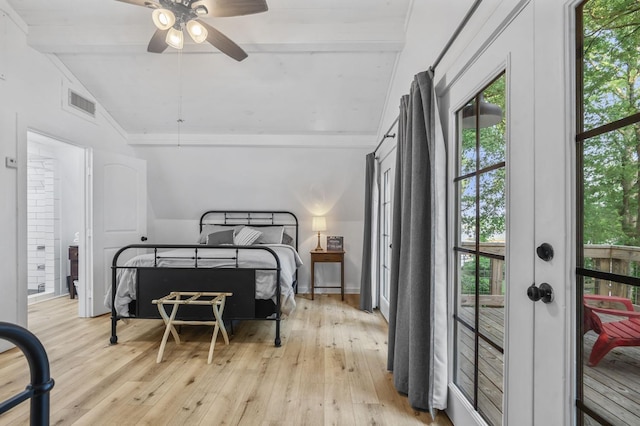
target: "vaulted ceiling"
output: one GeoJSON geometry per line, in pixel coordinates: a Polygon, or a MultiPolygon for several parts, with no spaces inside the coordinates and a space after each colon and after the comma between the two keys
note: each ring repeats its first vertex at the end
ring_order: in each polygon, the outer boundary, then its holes
{"type": "Polygon", "coordinates": [[[112,0],[7,0],[28,25],[28,44],[42,53],[55,55],[79,79],[89,92],[129,135],[162,134],[184,134],[351,135],[375,134],[378,128],[398,55],[404,45],[407,19],[412,0],[268,0],[268,12],[247,16],[205,19],[243,48],[250,55],[242,63],[233,60],[206,43],[198,45],[187,39],[182,52],[169,48],[162,54],[147,53],[147,44],[155,30],[150,9],[112,0]]]}

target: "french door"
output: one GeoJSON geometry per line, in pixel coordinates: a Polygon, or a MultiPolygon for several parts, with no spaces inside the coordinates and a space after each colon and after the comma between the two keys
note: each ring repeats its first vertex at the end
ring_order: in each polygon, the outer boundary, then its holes
{"type": "Polygon", "coordinates": [[[573,412],[571,300],[572,230],[571,150],[566,104],[570,96],[566,82],[567,6],[531,0],[519,2],[490,36],[488,42],[463,60],[447,69],[442,80],[451,82],[441,95],[443,104],[449,106],[446,126],[449,161],[449,310],[449,414],[454,424],[527,425],[554,425],[569,424],[573,412]]]}
{"type": "Polygon", "coordinates": [[[391,247],[392,213],[392,200],[394,184],[396,153],[395,146],[389,151],[382,151],[379,163],[380,189],[379,187],[379,206],[380,210],[379,215],[379,263],[380,267],[379,276],[379,302],[380,310],[384,318],[388,320],[389,314],[390,280],[391,247]]]}
{"type": "Polygon", "coordinates": [[[638,395],[640,348],[640,315],[637,311],[640,304],[640,214],[640,101],[640,3],[636,0],[583,0],[576,7],[575,59],[576,69],[576,131],[575,140],[576,162],[576,232],[577,254],[576,310],[577,386],[576,405],[579,412],[576,425],[640,425],[640,399],[638,395]]]}

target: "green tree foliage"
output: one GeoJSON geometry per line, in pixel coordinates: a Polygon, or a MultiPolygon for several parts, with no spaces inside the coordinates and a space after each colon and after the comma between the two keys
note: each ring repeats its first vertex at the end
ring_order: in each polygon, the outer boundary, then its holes
{"type": "MultiPolygon", "coordinates": [[[[470,259],[462,265],[460,274],[461,280],[461,294],[475,294],[476,281],[475,272],[475,257],[470,259]]],[[[491,294],[491,284],[490,280],[492,271],[490,259],[485,257],[479,257],[479,274],[477,282],[479,289],[479,294],[491,294]]]]}
{"type": "MultiPolygon", "coordinates": [[[[487,171],[482,170],[499,164],[505,161],[506,143],[505,139],[506,125],[504,114],[506,110],[505,93],[505,75],[503,74],[484,90],[482,94],[484,101],[499,106],[503,113],[503,119],[497,124],[489,127],[481,128],[478,133],[475,128],[462,130],[460,165],[460,175],[466,175],[477,170],[482,171],[478,177],[471,177],[459,183],[462,233],[470,240],[475,240],[476,210],[476,182],[479,182],[480,193],[479,206],[479,211],[479,242],[496,241],[503,241],[506,230],[505,181],[506,173],[504,167],[487,171]],[[477,142],[479,150],[479,160],[476,156],[476,146],[477,142]],[[476,138],[479,132],[478,142],[476,138]]],[[[469,105],[475,104],[473,100],[469,105]]]]}
{"type": "MultiPolygon", "coordinates": [[[[590,0],[584,6],[583,12],[584,30],[583,59],[584,110],[582,119],[584,130],[594,129],[611,122],[634,115],[640,111],[640,2],[636,0],[590,0]]],[[[584,244],[602,243],[640,246],[640,123],[636,122],[623,128],[586,140],[584,146],[584,244]]]]}

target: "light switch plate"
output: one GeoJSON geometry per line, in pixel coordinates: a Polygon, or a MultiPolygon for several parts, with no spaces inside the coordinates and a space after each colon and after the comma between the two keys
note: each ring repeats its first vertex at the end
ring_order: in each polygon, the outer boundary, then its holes
{"type": "Polygon", "coordinates": [[[5,160],[5,164],[7,168],[17,168],[17,161],[15,158],[11,157],[6,157],[5,160]]]}

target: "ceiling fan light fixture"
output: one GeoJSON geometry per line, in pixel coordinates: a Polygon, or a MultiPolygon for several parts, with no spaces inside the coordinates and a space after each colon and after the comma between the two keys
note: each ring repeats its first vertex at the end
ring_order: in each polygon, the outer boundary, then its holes
{"type": "Polygon", "coordinates": [[[187,31],[193,40],[197,43],[202,43],[207,39],[208,33],[207,29],[205,27],[195,20],[189,20],[186,25],[187,31]]]}
{"type": "Polygon", "coordinates": [[[167,33],[166,39],[166,43],[170,46],[176,49],[182,49],[184,42],[184,37],[183,32],[179,29],[172,27],[167,33]]]}
{"type": "Polygon", "coordinates": [[[203,5],[199,5],[194,9],[195,13],[199,16],[204,16],[208,14],[208,9],[203,5]]]}
{"type": "Polygon", "coordinates": [[[176,23],[176,18],[173,12],[167,9],[160,8],[156,9],[152,12],[152,19],[157,28],[161,30],[166,30],[172,27],[176,23]]]}

